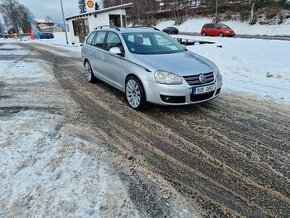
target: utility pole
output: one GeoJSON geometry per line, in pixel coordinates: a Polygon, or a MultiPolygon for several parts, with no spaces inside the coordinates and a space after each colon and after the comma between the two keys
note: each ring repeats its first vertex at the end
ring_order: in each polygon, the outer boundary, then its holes
{"type": "Polygon", "coordinates": [[[69,44],[68,41],[67,31],[65,19],[64,14],[62,0],[60,0],[62,15],[63,19],[63,23],[65,31],[66,40],[66,44],[69,44]]]}
{"type": "MultiPolygon", "coordinates": [[[[121,13],[122,11],[121,16],[120,23],[121,21],[121,27],[123,27],[123,9],[121,9],[121,13]]],[[[121,0],[121,7],[123,5],[123,1],[121,0]]]]}

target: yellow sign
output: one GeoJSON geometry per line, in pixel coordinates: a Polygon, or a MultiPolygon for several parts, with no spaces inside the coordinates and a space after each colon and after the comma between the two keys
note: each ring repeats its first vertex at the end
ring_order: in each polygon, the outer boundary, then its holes
{"type": "Polygon", "coordinates": [[[87,5],[89,8],[93,8],[94,6],[94,2],[92,0],[88,0],[90,1],[87,1],[87,5]]]}

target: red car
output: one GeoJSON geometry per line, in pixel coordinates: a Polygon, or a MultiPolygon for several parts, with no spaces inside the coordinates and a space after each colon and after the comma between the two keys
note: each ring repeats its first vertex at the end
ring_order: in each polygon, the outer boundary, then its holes
{"type": "Polygon", "coordinates": [[[235,33],[231,28],[226,25],[222,23],[208,23],[203,26],[201,30],[201,34],[204,36],[222,36],[220,37],[226,36],[231,37],[235,35],[235,33]]]}

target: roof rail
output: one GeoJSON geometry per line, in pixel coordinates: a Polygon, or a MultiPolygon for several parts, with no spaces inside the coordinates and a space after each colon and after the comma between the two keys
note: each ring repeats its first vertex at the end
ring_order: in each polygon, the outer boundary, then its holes
{"type": "Polygon", "coordinates": [[[158,28],[150,26],[132,26],[129,28],[149,28],[153,29],[157,31],[160,31],[158,28]]]}
{"type": "Polygon", "coordinates": [[[112,25],[101,25],[103,26],[99,26],[94,29],[98,30],[96,29],[110,28],[114,28],[118,31],[120,31],[119,27],[112,25]]]}

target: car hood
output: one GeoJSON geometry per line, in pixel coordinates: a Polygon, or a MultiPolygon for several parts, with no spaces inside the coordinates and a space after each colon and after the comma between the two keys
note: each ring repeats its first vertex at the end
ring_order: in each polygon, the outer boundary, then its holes
{"type": "Polygon", "coordinates": [[[135,62],[143,66],[148,69],[155,71],[157,70],[161,70],[174,73],[180,76],[197,75],[201,73],[208,73],[213,71],[212,66],[212,62],[198,55],[188,51],[184,52],[176,53],[169,54],[147,55],[139,55],[135,54],[133,60],[135,62]]]}

